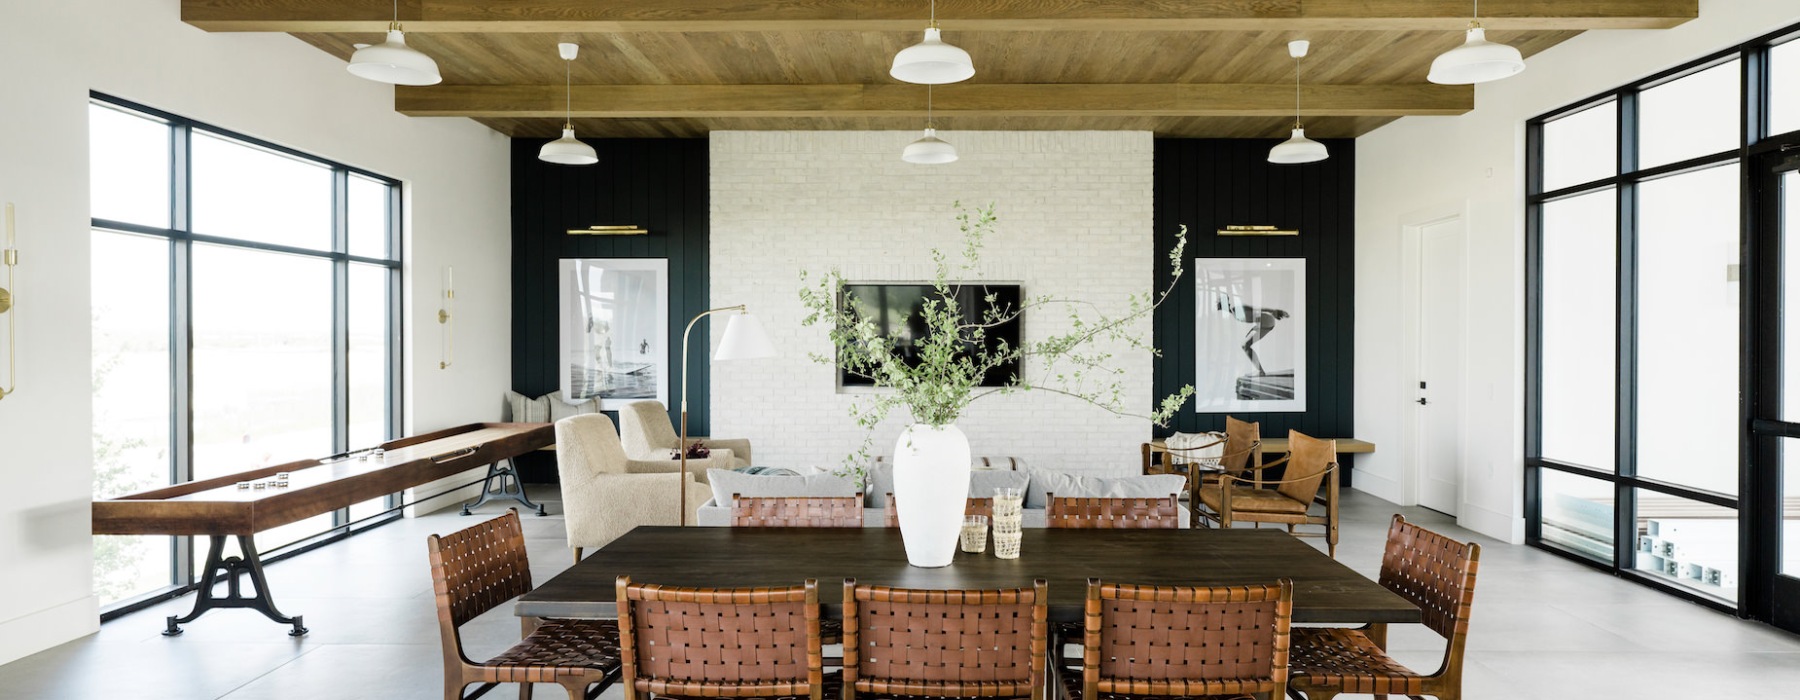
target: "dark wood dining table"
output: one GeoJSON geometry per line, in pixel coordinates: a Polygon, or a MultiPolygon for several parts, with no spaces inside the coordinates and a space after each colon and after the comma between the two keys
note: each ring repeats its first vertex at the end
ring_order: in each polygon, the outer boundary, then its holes
{"type": "Polygon", "coordinates": [[[842,579],[899,587],[937,589],[983,589],[1029,587],[1037,577],[1048,581],[1051,620],[1080,620],[1088,578],[1135,584],[1204,586],[1271,583],[1285,577],[1294,583],[1293,621],[1312,623],[1416,623],[1422,618],[1417,607],[1375,582],[1282,531],[1250,529],[1083,530],[1030,528],[1022,532],[1020,558],[1006,560],[987,553],[958,553],[950,567],[920,568],[908,566],[898,528],[796,528],[638,527],[518,599],[513,609],[518,616],[557,618],[616,618],[615,586],[618,575],[630,575],[634,581],[693,587],[740,587],[796,584],[809,577],[817,580],[827,616],[840,615],[842,579]]]}

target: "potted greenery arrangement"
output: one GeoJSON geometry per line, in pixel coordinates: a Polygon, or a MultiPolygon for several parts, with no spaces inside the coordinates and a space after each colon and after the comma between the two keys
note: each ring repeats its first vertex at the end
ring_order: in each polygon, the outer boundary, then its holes
{"type": "Polygon", "coordinates": [[[1170,254],[1167,286],[1132,297],[1122,315],[1084,318],[1081,312],[1092,304],[1049,296],[1028,297],[1015,304],[997,303],[994,294],[985,296],[980,314],[968,314],[957,299],[957,280],[974,273],[984,241],[996,224],[993,205],[972,212],[955,204],[964,245],[960,261],[953,264],[942,250],[931,251],[936,275],[919,312],[925,334],[914,339],[910,361],[897,352],[893,340],[883,335],[858,301],[840,294],[845,280],[836,269],[811,282],[803,271],[800,297],[807,311],[803,326],[825,324],[836,353],[832,358],[815,353],[812,359],[871,381],[880,391],[861,400],[851,409],[855,421],[868,432],[859,450],[847,457],[843,471],[863,477],[875,428],[894,408],[905,406],[914,422],[896,442],[894,473],[895,500],[910,564],[922,567],[941,567],[951,563],[962,521],[967,489],[933,485],[969,483],[971,461],[968,440],[954,423],[972,403],[988,396],[1028,390],[1045,391],[1074,397],[1119,415],[1137,415],[1163,426],[1194,392],[1192,385],[1162,399],[1147,416],[1126,405],[1118,370],[1106,366],[1113,354],[1090,346],[1100,340],[1155,354],[1156,349],[1132,327],[1162,304],[1182,275],[1186,230],[1184,225],[1170,254]],[[1066,332],[1014,344],[989,338],[989,332],[1032,309],[1067,307],[1070,326],[1066,332]],[[1030,377],[1014,376],[1010,385],[982,388],[981,379],[992,370],[1030,358],[1030,377]]]}

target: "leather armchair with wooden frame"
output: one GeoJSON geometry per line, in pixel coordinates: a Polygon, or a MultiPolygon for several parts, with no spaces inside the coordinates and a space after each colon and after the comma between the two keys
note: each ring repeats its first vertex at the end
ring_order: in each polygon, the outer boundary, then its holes
{"type": "Polygon", "coordinates": [[[1217,481],[1200,485],[1194,510],[1196,517],[1228,528],[1239,522],[1283,524],[1295,536],[1324,536],[1328,542],[1328,554],[1334,558],[1339,535],[1339,480],[1335,441],[1318,439],[1290,430],[1288,454],[1275,462],[1246,466],[1242,474],[1220,473],[1217,481]],[[1322,482],[1324,486],[1324,514],[1311,513],[1311,505],[1318,500],[1322,482]],[[1282,479],[1270,479],[1263,476],[1266,470],[1285,466],[1282,479]],[[1295,531],[1300,525],[1322,525],[1324,533],[1295,531]]]}

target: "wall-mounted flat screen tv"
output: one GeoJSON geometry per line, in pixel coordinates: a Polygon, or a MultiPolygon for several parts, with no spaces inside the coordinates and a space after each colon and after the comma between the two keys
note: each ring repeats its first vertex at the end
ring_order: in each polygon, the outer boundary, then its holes
{"type": "MultiPolygon", "coordinates": [[[[882,335],[893,340],[895,351],[911,364],[917,364],[915,339],[923,338],[926,332],[923,311],[924,300],[937,297],[931,284],[905,283],[849,283],[842,288],[846,302],[855,303],[865,317],[873,321],[882,335]]],[[[962,282],[950,285],[965,323],[981,323],[988,309],[1019,309],[1024,302],[1022,285],[1014,284],[962,282]],[[994,298],[990,305],[986,298],[991,294],[994,298]]],[[[996,350],[1002,342],[1015,349],[1023,342],[1022,313],[1001,324],[986,330],[984,343],[990,351],[996,350]]],[[[987,371],[979,386],[996,387],[1010,385],[1021,372],[1017,359],[987,371]]],[[[840,386],[872,386],[873,380],[839,369],[840,386]]]]}

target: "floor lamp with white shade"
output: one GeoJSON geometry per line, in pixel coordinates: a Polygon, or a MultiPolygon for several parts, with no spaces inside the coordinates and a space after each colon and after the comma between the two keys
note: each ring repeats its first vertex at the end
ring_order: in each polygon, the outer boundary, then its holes
{"type": "Polygon", "coordinates": [[[685,526],[687,513],[686,501],[688,418],[687,372],[689,352],[689,337],[695,324],[709,315],[730,311],[739,312],[729,316],[724,334],[713,356],[718,361],[767,358],[777,354],[772,342],[755,316],[748,313],[744,304],[707,310],[695,316],[684,330],[682,352],[680,439],[678,446],[680,457],[680,488],[678,522],[685,526]]]}

